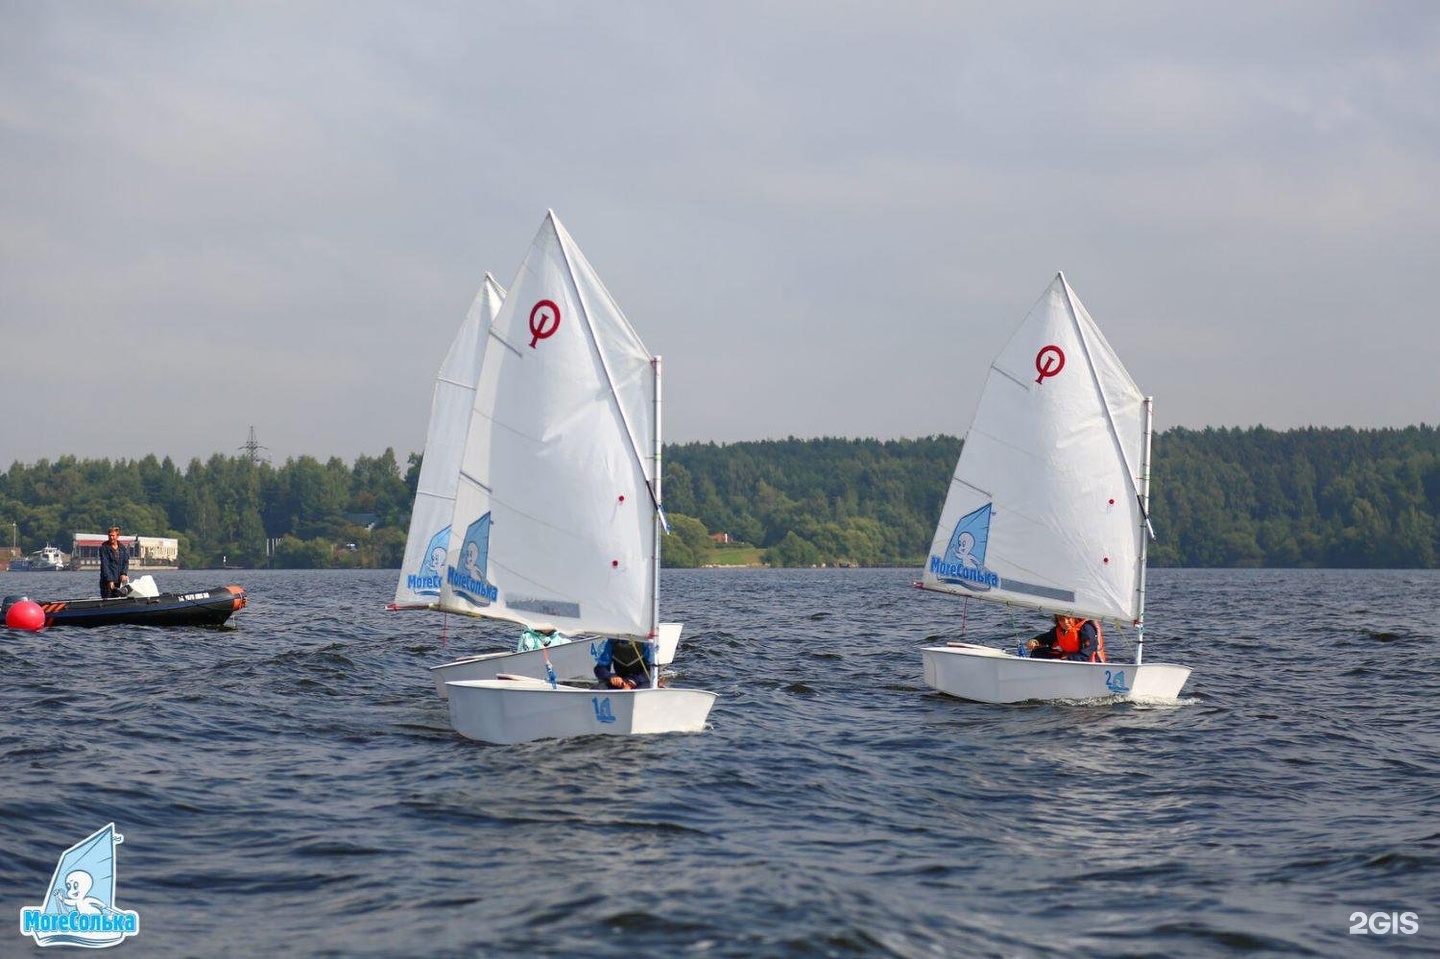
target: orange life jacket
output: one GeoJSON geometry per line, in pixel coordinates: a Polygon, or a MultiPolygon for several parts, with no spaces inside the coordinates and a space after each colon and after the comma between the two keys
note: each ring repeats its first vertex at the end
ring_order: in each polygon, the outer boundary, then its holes
{"type": "Polygon", "coordinates": [[[1087,621],[1093,623],[1096,635],[1096,648],[1089,658],[1090,662],[1106,662],[1102,629],[1100,622],[1078,619],[1073,621],[1073,626],[1069,629],[1062,629],[1057,622],[1055,629],[1056,637],[1055,647],[1066,657],[1080,652],[1082,648],[1081,630],[1087,621]]]}

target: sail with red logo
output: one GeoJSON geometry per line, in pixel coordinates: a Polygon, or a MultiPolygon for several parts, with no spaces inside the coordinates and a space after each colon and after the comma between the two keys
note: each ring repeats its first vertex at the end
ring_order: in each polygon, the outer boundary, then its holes
{"type": "Polygon", "coordinates": [[[494,319],[478,375],[459,474],[438,609],[515,623],[537,633],[579,634],[594,662],[608,662],[606,642],[633,640],[647,646],[648,681],[636,689],[598,689],[521,676],[446,681],[453,726],[467,737],[493,742],[516,742],[539,738],[702,730],[714,693],[658,686],[658,661],[663,654],[658,601],[661,510],[660,358],[651,354],[553,211],[548,213],[494,319]]]}
{"type": "MultiPolygon", "coordinates": [[[[925,589],[1052,616],[1067,616],[1134,630],[1133,662],[1105,661],[1105,655],[1075,659],[1044,659],[1025,655],[1024,641],[1049,624],[1038,621],[1000,647],[959,640],[922,650],[926,684],[954,696],[988,702],[1113,699],[1175,700],[1189,675],[1189,667],[1142,663],[1146,544],[1149,536],[1148,493],[1152,408],[1062,274],[1057,274],[990,368],[952,480],[919,585],[925,589]]],[[[1118,628],[1104,634],[1111,653],[1116,652],[1118,628]]]]}

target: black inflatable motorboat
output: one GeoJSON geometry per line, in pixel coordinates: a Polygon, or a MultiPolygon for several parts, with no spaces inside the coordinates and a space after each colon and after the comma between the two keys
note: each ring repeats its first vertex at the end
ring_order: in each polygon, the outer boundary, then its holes
{"type": "MultiPolygon", "coordinates": [[[[129,595],[106,599],[94,598],[49,601],[35,600],[44,612],[44,627],[75,626],[90,627],[116,625],[179,626],[223,625],[233,614],[246,606],[247,598],[244,589],[234,584],[205,590],[178,593],[164,593],[153,590],[132,590],[129,595]]],[[[12,604],[28,597],[10,596],[4,598],[0,611],[2,623],[12,604]]]]}

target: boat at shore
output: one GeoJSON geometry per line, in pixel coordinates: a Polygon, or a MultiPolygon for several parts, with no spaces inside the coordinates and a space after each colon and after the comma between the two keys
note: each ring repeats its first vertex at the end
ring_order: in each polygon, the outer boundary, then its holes
{"type": "Polygon", "coordinates": [[[8,572],[40,572],[63,571],[68,569],[69,560],[59,548],[47,545],[27,556],[12,560],[8,565],[8,572]]]}
{"type": "MultiPolygon", "coordinates": [[[[68,626],[91,627],[119,625],[172,626],[221,626],[248,603],[245,590],[235,584],[182,593],[161,593],[151,577],[145,575],[133,583],[129,595],[113,598],[90,598],[63,600],[35,600],[45,614],[44,627],[68,626]]],[[[31,597],[6,596],[0,606],[0,622],[13,604],[31,597]]]]}

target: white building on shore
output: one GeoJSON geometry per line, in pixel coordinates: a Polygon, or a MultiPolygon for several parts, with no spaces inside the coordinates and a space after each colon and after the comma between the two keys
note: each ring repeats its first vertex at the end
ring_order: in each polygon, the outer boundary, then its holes
{"type": "MultiPolygon", "coordinates": [[[[119,541],[130,549],[129,569],[134,570],[178,570],[178,540],[173,538],[122,535],[119,541]]],[[[99,550],[108,540],[108,534],[74,533],[70,567],[77,570],[99,570],[99,550]]]]}

